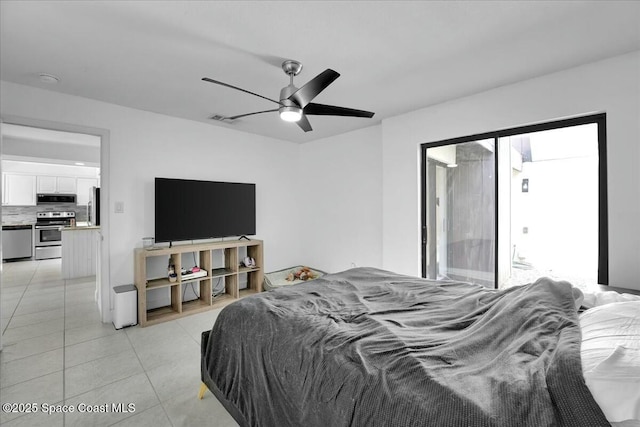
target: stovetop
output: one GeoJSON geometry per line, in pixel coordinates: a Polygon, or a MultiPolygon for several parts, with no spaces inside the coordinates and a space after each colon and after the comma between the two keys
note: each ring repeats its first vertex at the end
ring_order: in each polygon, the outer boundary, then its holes
{"type": "Polygon", "coordinates": [[[35,216],[39,219],[56,218],[74,218],[77,214],[73,211],[45,211],[41,212],[37,212],[35,216]]]}
{"type": "Polygon", "coordinates": [[[46,211],[44,212],[37,212],[36,215],[37,221],[35,225],[38,226],[43,226],[62,225],[60,226],[70,225],[72,219],[75,219],[76,213],[72,211],[61,212],[53,211],[46,211]]]}

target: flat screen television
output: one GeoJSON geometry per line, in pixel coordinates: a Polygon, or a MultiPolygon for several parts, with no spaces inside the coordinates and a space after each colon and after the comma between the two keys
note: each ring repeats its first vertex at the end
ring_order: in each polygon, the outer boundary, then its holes
{"type": "Polygon", "coordinates": [[[166,178],[155,178],[155,242],[167,242],[237,236],[247,236],[256,234],[256,215],[255,184],[176,179],[166,178]]]}

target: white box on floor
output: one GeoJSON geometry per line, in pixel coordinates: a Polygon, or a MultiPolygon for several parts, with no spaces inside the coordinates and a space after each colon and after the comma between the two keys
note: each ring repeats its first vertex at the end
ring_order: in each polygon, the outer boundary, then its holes
{"type": "Polygon", "coordinates": [[[122,285],[112,288],[115,294],[114,299],[113,323],[115,328],[119,329],[137,324],[137,288],[133,285],[122,285]]]}

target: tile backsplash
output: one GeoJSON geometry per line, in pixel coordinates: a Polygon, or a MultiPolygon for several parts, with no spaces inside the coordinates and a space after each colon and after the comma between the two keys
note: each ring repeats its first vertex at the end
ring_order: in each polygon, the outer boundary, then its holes
{"type": "Polygon", "coordinates": [[[65,204],[41,205],[37,206],[2,206],[2,223],[15,222],[36,222],[36,213],[46,211],[76,211],[76,220],[79,222],[84,222],[88,220],[87,206],[79,206],[75,204],[69,203],[65,204]]]}

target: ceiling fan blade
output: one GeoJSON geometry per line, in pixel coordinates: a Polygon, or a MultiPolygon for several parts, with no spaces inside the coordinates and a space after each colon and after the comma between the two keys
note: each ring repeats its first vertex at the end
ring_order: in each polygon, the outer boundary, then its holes
{"type": "Polygon", "coordinates": [[[257,96],[264,99],[275,103],[279,105],[283,105],[280,102],[266,97],[247,90],[228,84],[205,77],[201,80],[208,82],[224,86],[230,88],[238,90],[252,95],[257,96]]]}
{"type": "Polygon", "coordinates": [[[369,118],[373,117],[375,113],[367,111],[335,106],[313,103],[309,103],[303,110],[304,114],[311,115],[326,115],[341,116],[358,117],[369,118]]]}
{"type": "Polygon", "coordinates": [[[306,132],[312,131],[313,130],[310,124],[310,123],[304,114],[303,114],[300,120],[296,122],[300,128],[306,132]]]}
{"type": "Polygon", "coordinates": [[[248,116],[253,115],[270,112],[275,112],[279,110],[277,109],[270,109],[272,110],[267,110],[255,112],[244,114],[234,116],[230,117],[225,117],[224,119],[234,120],[239,118],[248,116]]]}
{"type": "Polygon", "coordinates": [[[327,69],[308,82],[287,98],[293,101],[303,108],[308,104],[321,92],[341,75],[333,70],[327,69]]]}

